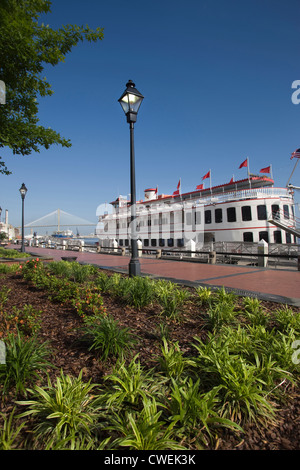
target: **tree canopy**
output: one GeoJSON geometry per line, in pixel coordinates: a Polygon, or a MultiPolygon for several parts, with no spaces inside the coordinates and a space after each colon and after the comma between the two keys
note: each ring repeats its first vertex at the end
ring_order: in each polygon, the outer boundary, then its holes
{"type": "MultiPolygon", "coordinates": [[[[0,7],[0,81],[5,84],[6,93],[5,104],[0,104],[0,148],[7,147],[11,149],[14,154],[29,155],[32,151],[39,152],[41,147],[48,149],[52,144],[58,144],[64,147],[71,147],[71,142],[52,129],[39,125],[38,111],[39,107],[38,98],[53,95],[50,83],[41,76],[46,63],[54,66],[65,61],[65,57],[79,41],[85,41],[94,42],[103,39],[103,28],[90,29],[89,26],[65,25],[56,30],[40,22],[41,15],[51,13],[51,1],[45,0],[1,0],[0,7]]],[[[10,174],[9,170],[0,155],[0,173],[10,174]]]]}

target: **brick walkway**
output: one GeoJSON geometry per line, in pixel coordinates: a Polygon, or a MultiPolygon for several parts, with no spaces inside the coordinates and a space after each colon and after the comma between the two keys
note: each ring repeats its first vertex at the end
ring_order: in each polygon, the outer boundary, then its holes
{"type": "MultiPolygon", "coordinates": [[[[286,303],[293,305],[300,306],[300,272],[295,270],[262,268],[245,266],[221,265],[213,265],[181,261],[177,261],[140,258],[141,268],[142,274],[171,279],[177,282],[181,282],[194,285],[202,285],[219,287],[222,286],[229,289],[233,289],[238,293],[245,295],[253,293],[258,297],[262,299],[286,303]]],[[[91,263],[105,268],[124,272],[128,272],[129,256],[123,256],[111,255],[92,253],[81,253],[70,251],[65,251],[32,247],[26,247],[26,251],[38,255],[51,257],[55,260],[60,260],[64,256],[76,256],[78,262],[91,263]]]]}

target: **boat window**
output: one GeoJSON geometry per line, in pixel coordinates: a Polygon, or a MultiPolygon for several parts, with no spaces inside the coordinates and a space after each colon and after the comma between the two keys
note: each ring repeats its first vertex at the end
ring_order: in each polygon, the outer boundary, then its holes
{"type": "Polygon", "coordinates": [[[291,208],[292,212],[292,218],[296,217],[295,216],[294,210],[294,206],[292,204],[291,208]]]}
{"type": "Polygon", "coordinates": [[[151,239],[151,246],[154,247],[157,245],[157,240],[155,239],[151,239]]]}
{"type": "Polygon", "coordinates": [[[222,209],[215,209],[215,223],[222,223],[222,209]]]}
{"type": "Polygon", "coordinates": [[[197,211],[195,213],[195,223],[197,224],[201,224],[201,212],[197,211]]]}
{"type": "Polygon", "coordinates": [[[292,243],[291,234],[287,232],[286,233],[286,243],[292,243]]]}
{"type": "Polygon", "coordinates": [[[211,210],[205,210],[205,224],[211,224],[211,210]]]}
{"type": "Polygon", "coordinates": [[[171,238],[170,239],[169,238],[167,242],[168,246],[169,247],[173,247],[174,245],[174,240],[175,239],[171,238]]]}
{"type": "Polygon", "coordinates": [[[149,246],[149,239],[144,239],[144,246],[147,247],[149,246]]]}
{"type": "Polygon", "coordinates": [[[243,235],[243,241],[246,242],[253,242],[253,232],[244,232],[243,235]]]}
{"type": "Polygon", "coordinates": [[[282,239],[281,230],[278,230],[274,231],[274,243],[282,243],[282,239]]]}
{"type": "Polygon", "coordinates": [[[163,239],[159,239],[159,245],[160,247],[164,247],[165,245],[165,240],[163,239]]]}
{"type": "Polygon", "coordinates": [[[107,222],[104,226],[104,231],[107,232],[108,230],[108,224],[107,222]]]}
{"type": "Polygon", "coordinates": [[[129,246],[129,240],[127,239],[125,239],[125,246],[129,246]]]}
{"type": "Polygon", "coordinates": [[[183,238],[181,239],[177,239],[177,247],[183,247],[184,245],[184,239],[183,238]]]}
{"type": "Polygon", "coordinates": [[[283,205],[284,217],[285,219],[289,219],[289,206],[287,205],[283,205]]]}
{"type": "Polygon", "coordinates": [[[267,220],[267,212],[266,205],[258,205],[257,208],[257,216],[258,220],[267,220]]]}
{"type": "Polygon", "coordinates": [[[280,219],[279,205],[275,204],[273,205],[272,206],[272,218],[275,219],[280,219]]]}
{"type": "Polygon", "coordinates": [[[252,206],[242,206],[242,220],[245,221],[250,221],[252,220],[251,207],[252,206]]]}
{"type": "Polygon", "coordinates": [[[264,240],[268,243],[269,243],[269,239],[268,232],[266,231],[262,231],[260,232],[259,233],[259,241],[264,240]]]}
{"type": "Polygon", "coordinates": [[[119,245],[122,246],[123,246],[123,239],[120,239],[119,241],[119,245]]]}
{"type": "Polygon", "coordinates": [[[186,224],[188,225],[192,225],[192,216],[191,212],[187,212],[186,215],[186,224]]]}
{"type": "Polygon", "coordinates": [[[230,222],[236,222],[236,208],[234,207],[230,207],[228,208],[227,209],[227,221],[230,222]]]}

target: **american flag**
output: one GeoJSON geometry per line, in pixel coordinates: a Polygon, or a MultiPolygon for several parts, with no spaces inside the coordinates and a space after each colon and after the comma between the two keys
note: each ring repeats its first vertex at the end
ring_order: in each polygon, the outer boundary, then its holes
{"type": "Polygon", "coordinates": [[[291,154],[290,160],[291,159],[296,158],[300,158],[300,148],[296,150],[291,154]]]}

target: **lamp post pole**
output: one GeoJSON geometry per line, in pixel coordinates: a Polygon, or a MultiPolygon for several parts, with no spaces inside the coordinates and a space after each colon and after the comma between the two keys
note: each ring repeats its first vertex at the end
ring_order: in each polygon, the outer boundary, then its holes
{"type": "Polygon", "coordinates": [[[136,276],[141,274],[140,264],[138,256],[138,252],[136,232],[136,192],[135,169],[135,162],[134,139],[134,123],[130,121],[130,158],[131,192],[131,259],[129,265],[129,276],[136,276]]]}
{"type": "Polygon", "coordinates": [[[134,138],[134,124],[137,119],[137,114],[142,101],[144,97],[135,87],[135,85],[130,79],[126,85],[126,90],[118,101],[119,101],[124,111],[130,126],[130,176],[131,198],[130,205],[131,203],[131,257],[129,265],[129,276],[139,276],[141,273],[140,263],[138,255],[136,223],[136,193],[135,170],[135,161],[134,138]]]}
{"type": "Polygon", "coordinates": [[[24,202],[27,191],[27,189],[24,183],[23,183],[19,191],[20,191],[22,202],[22,237],[21,252],[25,252],[24,234],[24,202]]]}

